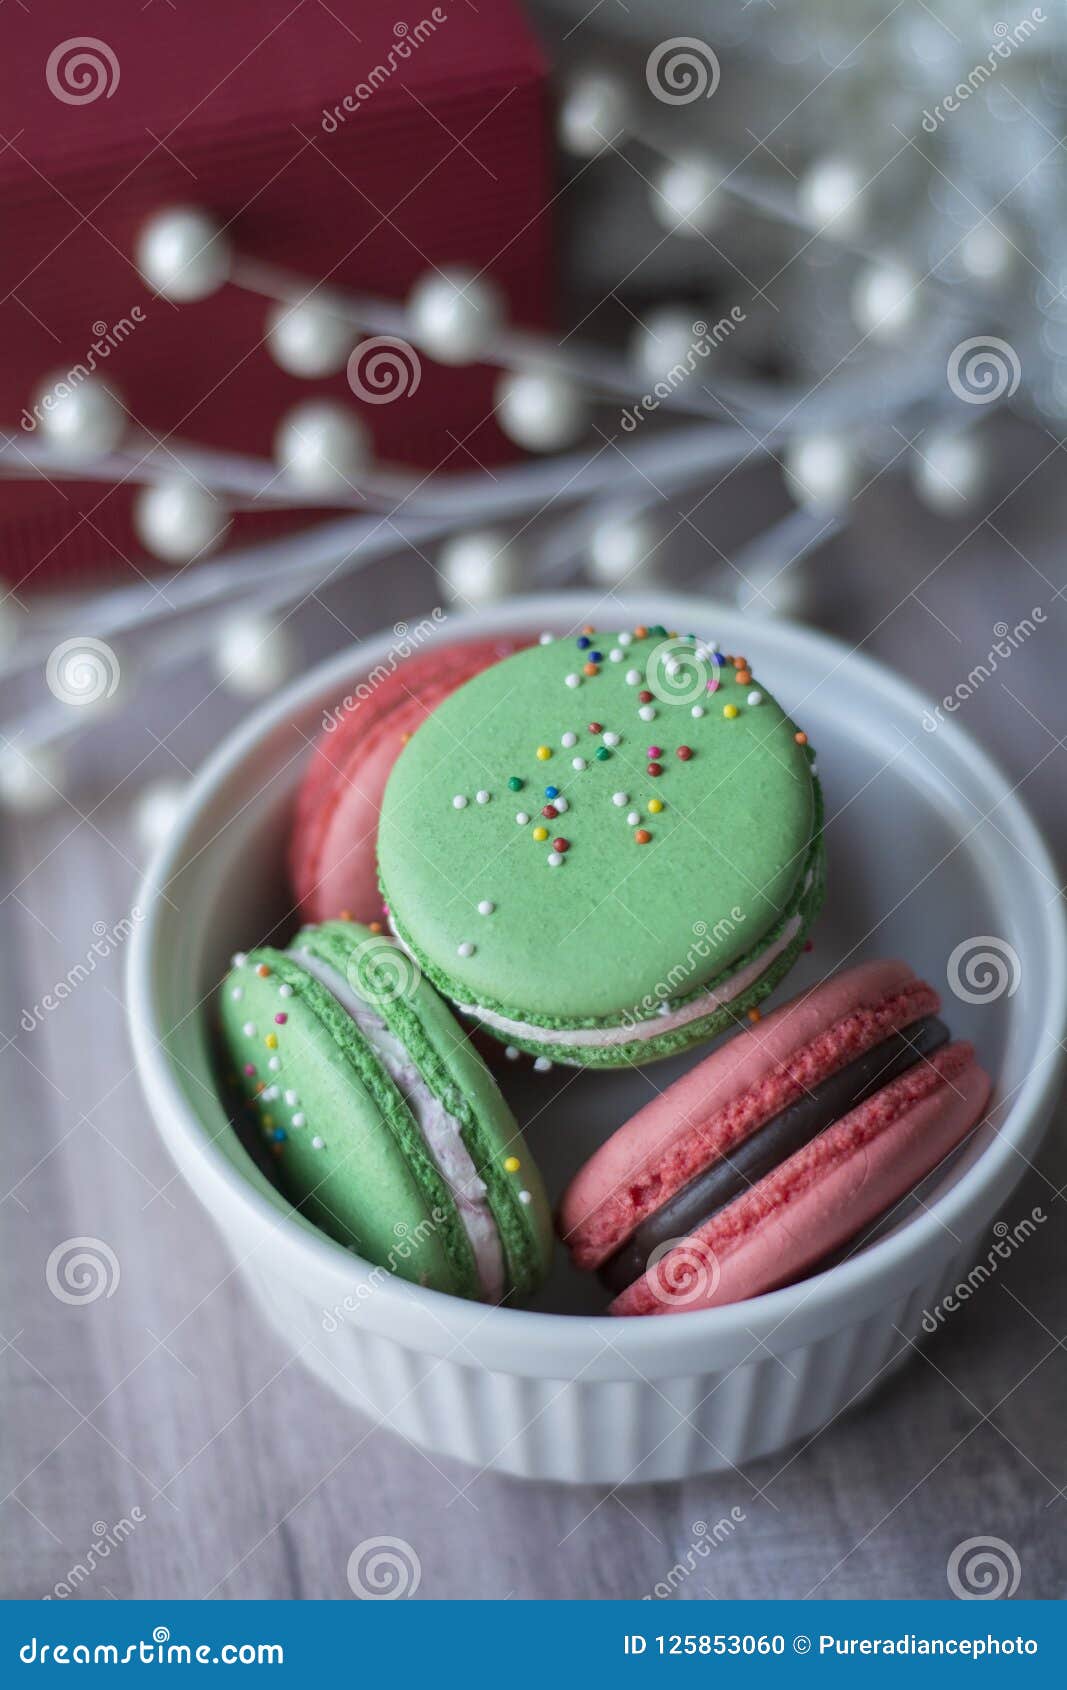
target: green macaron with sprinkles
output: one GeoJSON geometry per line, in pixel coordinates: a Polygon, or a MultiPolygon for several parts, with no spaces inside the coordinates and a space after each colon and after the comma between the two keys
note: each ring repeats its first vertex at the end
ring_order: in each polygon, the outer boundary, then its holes
{"type": "Polygon", "coordinates": [[[338,920],[303,929],[285,950],[263,947],[235,957],[220,994],[222,1033],[236,1078],[276,1163],[278,1184],[307,1218],[368,1261],[421,1285],[459,1296],[497,1303],[531,1294],[546,1276],[551,1254],[551,1218],[541,1179],[499,1090],[462,1028],[412,960],[390,939],[356,923],[338,920]]]}
{"type": "Polygon", "coordinates": [[[460,1012],[512,1047],[545,1062],[622,1067],[673,1055],[750,1017],[800,954],[824,893],[821,795],[807,738],[740,656],[722,652],[716,640],[644,625],[613,631],[588,626],[510,656],[473,678],[440,704],[404,747],[385,789],[379,829],[379,876],[392,927],[410,956],[460,1012]]]}

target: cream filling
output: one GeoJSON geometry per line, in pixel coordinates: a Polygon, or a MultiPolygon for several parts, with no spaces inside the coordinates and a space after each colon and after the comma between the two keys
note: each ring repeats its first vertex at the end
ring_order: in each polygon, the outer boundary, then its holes
{"type": "Polygon", "coordinates": [[[432,1159],[451,1190],[465,1232],[472,1249],[483,1297],[496,1304],[504,1297],[506,1286],[503,1246],[487,1197],[487,1190],[462,1139],[460,1125],[431,1090],[404,1046],[383,1020],[353,989],[345,977],[330,965],[305,950],[294,953],[301,964],[338,1002],[363,1034],[411,1110],[432,1159]]]}
{"type": "Polygon", "coordinates": [[[554,1047],[575,1048],[609,1048],[658,1037],[664,1033],[683,1026],[728,1004],[747,990],[790,944],[803,925],[799,912],[788,920],[780,935],[751,962],[719,987],[710,989],[676,1009],[661,1010],[648,1019],[604,1028],[554,1029],[514,1020],[490,1009],[475,1005],[457,1004],[461,1013],[514,1038],[554,1047]]]}

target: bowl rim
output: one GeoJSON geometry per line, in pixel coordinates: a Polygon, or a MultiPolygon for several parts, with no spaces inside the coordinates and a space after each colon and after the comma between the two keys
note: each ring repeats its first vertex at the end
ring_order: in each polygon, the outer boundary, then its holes
{"type": "MultiPolygon", "coordinates": [[[[386,1312],[373,1329],[401,1336],[416,1312],[454,1344],[467,1344],[473,1320],[482,1332],[478,1347],[528,1357],[529,1364],[501,1364],[504,1371],[542,1373],[535,1359],[542,1344],[556,1370],[608,1349],[614,1357],[595,1376],[630,1380],[643,1361],[659,1376],[675,1364],[681,1373],[693,1372],[694,1353],[748,1341],[751,1354],[773,1346],[783,1354],[811,1336],[787,1332],[791,1317],[806,1309],[805,1327],[841,1325],[919,1283],[923,1264],[950,1259],[991,1188],[1011,1189],[1020,1175],[1012,1161],[1038,1138],[1058,1093],[1067,1055],[1056,1033],[1067,1022],[1067,915],[1057,906],[1043,907],[1048,953],[1039,1039],[1053,1048],[1018,1087],[992,1142],[951,1187],[936,1194],[923,1211],[852,1258],[821,1273],[746,1302],[687,1312],[684,1320],[581,1315],[474,1304],[385,1274],[373,1298],[386,1312]]],[[[172,1135],[255,1224],[276,1228],[292,1265],[302,1260],[354,1294],[372,1266],[324,1235],[274,1208],[214,1143],[174,1074],[164,1031],[156,1024],[154,979],[168,883],[181,868],[199,820],[255,749],[287,720],[323,702],[381,660],[399,636],[394,626],[326,659],[261,706],[223,738],[193,779],[176,822],[150,859],[136,897],[140,916],[131,937],[126,974],[127,1012],[138,1075],[156,1125],[174,1155],[172,1135]]],[[[826,633],[784,620],[752,625],[753,635],[763,626],[787,661],[810,662],[819,674],[849,667],[868,691],[921,719],[928,703],[917,689],[876,659],[826,633]]],[[[427,637],[425,644],[560,625],[579,626],[597,612],[594,593],[571,590],[522,596],[479,611],[447,615],[427,637]]],[[[745,620],[737,607],[679,592],[611,594],[612,618],[732,625],[745,620]]],[[[1025,803],[1016,798],[1000,825],[1030,865],[1025,875],[1059,884],[1052,857],[1025,803]]],[[[955,718],[941,722],[938,733],[987,789],[1011,792],[1012,782],[955,718]]]]}

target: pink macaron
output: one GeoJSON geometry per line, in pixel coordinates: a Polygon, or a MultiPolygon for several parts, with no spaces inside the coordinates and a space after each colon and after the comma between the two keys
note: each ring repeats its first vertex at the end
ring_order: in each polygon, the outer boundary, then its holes
{"type": "Polygon", "coordinates": [[[475,675],[529,642],[499,638],[430,649],[381,666],[356,684],[328,719],[316,744],[298,796],[289,856],[291,882],[303,917],[314,923],[343,916],[367,923],[381,917],[382,903],[377,877],[376,846],[379,810],[386,783],[405,742],[442,700],[475,675]]]}
{"type": "Polygon", "coordinates": [[[612,1314],[660,1314],[717,1306],[752,1297],[793,1281],[829,1257],[908,1194],[966,1135],[984,1113],[991,1085],[967,1042],[954,1042],[938,1017],[939,995],[901,962],[874,962],[851,969],[806,992],[719,1048],[625,1123],[582,1167],[563,1195],[557,1222],[577,1267],[597,1271],[614,1296],[612,1314]]]}

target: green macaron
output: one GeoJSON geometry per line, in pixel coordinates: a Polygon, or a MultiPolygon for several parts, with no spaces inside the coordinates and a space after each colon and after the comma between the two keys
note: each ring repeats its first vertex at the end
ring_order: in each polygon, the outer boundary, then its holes
{"type": "Polygon", "coordinates": [[[421,1285],[460,1296],[495,1302],[532,1293],[547,1274],[551,1251],[551,1219],[541,1179],[499,1090],[468,1038],[415,963],[393,941],[353,922],[337,921],[303,929],[285,950],[264,947],[236,957],[220,993],[222,1031],[239,1085],[255,1111],[263,1137],[276,1158],[279,1185],[308,1219],[371,1262],[421,1285]]]}
{"type": "Polygon", "coordinates": [[[380,883],[397,935],[431,980],[460,1010],[506,1043],[546,1060],[616,1067],[674,1054],[742,1020],[776,986],[801,951],[824,892],[821,798],[806,737],[739,657],[722,654],[715,642],[652,627],[549,637],[480,673],[439,705],[402,751],[385,790],[379,830],[380,883]]]}

